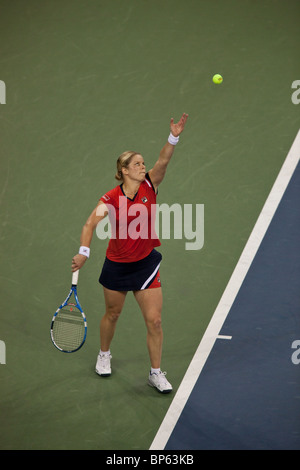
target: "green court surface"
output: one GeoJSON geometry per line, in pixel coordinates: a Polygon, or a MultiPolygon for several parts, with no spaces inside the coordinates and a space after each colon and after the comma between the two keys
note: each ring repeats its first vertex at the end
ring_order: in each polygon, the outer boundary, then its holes
{"type": "Polygon", "coordinates": [[[292,83],[300,78],[299,51],[299,22],[300,6],[298,0],[156,0],[6,1],[0,0],[0,78],[6,85],[6,104],[0,104],[0,212],[0,300],[0,338],[6,345],[6,364],[0,364],[0,449],[61,449],[128,450],[149,448],[210,320],[298,130],[300,106],[292,102],[292,83]],[[80,273],[78,291],[88,322],[88,336],[85,346],[75,354],[62,354],[51,344],[49,331],[52,314],[67,295],[71,280],[71,258],[77,253],[82,226],[102,195],[118,183],[114,179],[116,158],[126,149],[141,152],[150,170],[168,137],[170,118],[179,119],[184,111],[190,116],[159,192],[158,203],[204,204],[204,247],[200,250],[185,250],[185,240],[162,240],[163,263],[160,269],[164,296],[163,322],[164,334],[163,368],[174,388],[174,394],[161,395],[146,384],[149,366],[144,322],[132,295],[128,295],[112,346],[113,375],[105,380],[93,372],[99,345],[99,322],[104,310],[104,300],[98,278],[108,242],[94,236],[91,247],[91,257],[80,273]],[[212,76],[218,72],[225,78],[221,85],[212,84],[212,76]]]}

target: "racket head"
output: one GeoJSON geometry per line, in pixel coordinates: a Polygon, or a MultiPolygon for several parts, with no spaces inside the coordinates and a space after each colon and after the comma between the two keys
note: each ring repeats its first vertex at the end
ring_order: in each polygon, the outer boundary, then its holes
{"type": "Polygon", "coordinates": [[[67,353],[71,353],[79,350],[83,345],[86,339],[87,333],[87,323],[85,315],[78,302],[74,303],[69,299],[60,307],[59,307],[53,316],[50,329],[51,339],[55,347],[61,351],[67,353]]]}

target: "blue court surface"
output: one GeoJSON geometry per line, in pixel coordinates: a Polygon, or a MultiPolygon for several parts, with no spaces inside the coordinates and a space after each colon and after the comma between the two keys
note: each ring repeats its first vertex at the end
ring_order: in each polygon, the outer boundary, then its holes
{"type": "Polygon", "coordinates": [[[263,238],[254,257],[198,378],[169,437],[166,441],[165,449],[218,450],[300,449],[300,268],[300,213],[299,209],[300,193],[300,162],[295,168],[263,238]]]}

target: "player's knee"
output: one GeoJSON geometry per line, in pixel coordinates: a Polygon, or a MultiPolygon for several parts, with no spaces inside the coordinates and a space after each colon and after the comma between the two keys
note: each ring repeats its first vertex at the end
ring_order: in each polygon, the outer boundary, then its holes
{"type": "Polygon", "coordinates": [[[155,316],[151,317],[151,319],[148,319],[146,323],[147,323],[148,329],[154,332],[157,332],[161,330],[161,325],[162,323],[160,314],[155,316]]]}
{"type": "Polygon", "coordinates": [[[121,309],[119,309],[115,307],[108,307],[107,312],[106,312],[109,319],[112,323],[117,322],[117,321],[119,318],[121,313],[121,309]]]}

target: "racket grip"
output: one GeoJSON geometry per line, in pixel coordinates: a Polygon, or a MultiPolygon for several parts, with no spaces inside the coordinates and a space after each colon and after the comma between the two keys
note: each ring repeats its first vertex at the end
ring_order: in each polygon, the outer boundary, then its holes
{"type": "Polygon", "coordinates": [[[78,270],[74,272],[73,271],[72,278],[72,285],[77,285],[78,281],[79,274],[79,270],[78,270]]]}

